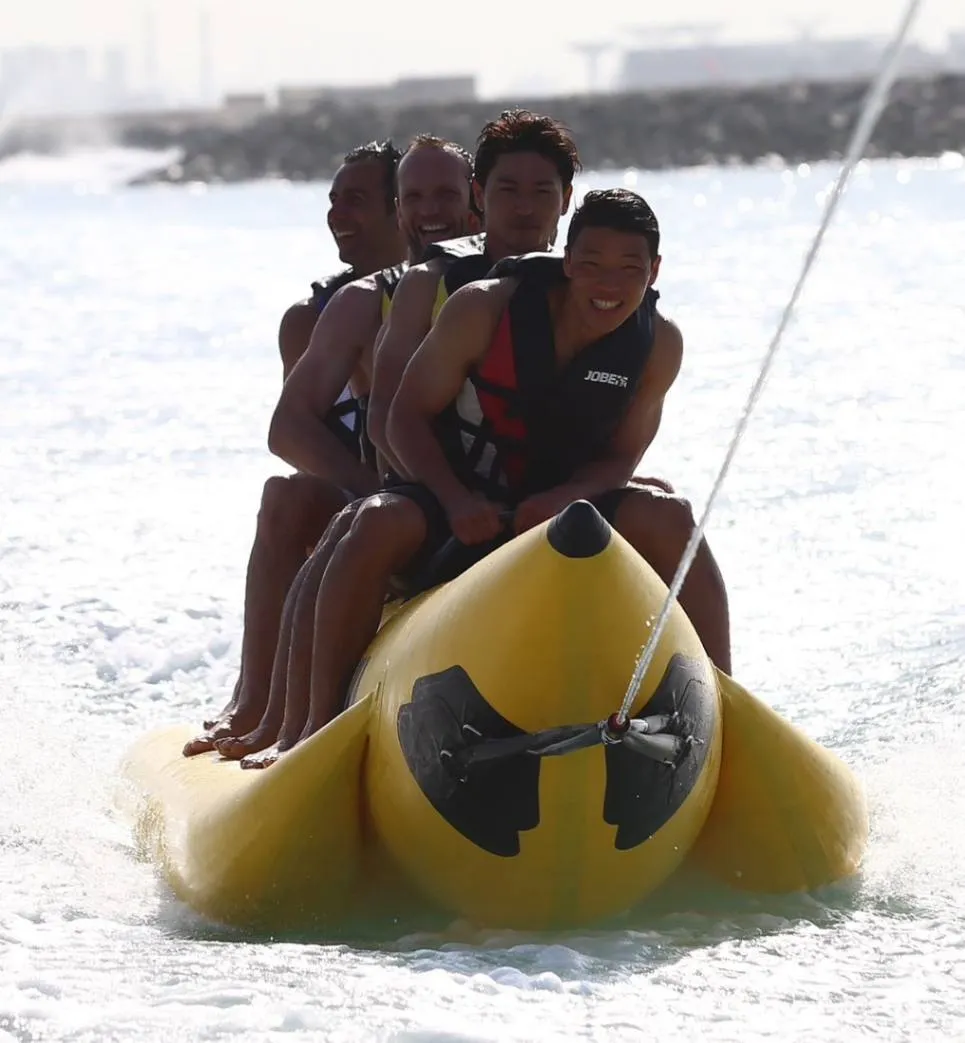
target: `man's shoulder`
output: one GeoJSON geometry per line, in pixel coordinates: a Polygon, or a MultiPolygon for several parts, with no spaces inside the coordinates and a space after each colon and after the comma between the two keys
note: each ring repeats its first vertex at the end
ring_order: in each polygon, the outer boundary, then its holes
{"type": "Polygon", "coordinates": [[[485,278],[465,284],[453,293],[446,302],[444,309],[450,315],[457,314],[463,318],[474,315],[488,315],[501,313],[518,285],[519,280],[513,276],[499,278],[485,278]]]}
{"type": "Polygon", "coordinates": [[[409,266],[402,275],[395,289],[393,297],[393,314],[398,309],[412,307],[419,309],[431,306],[438,291],[439,282],[445,271],[446,265],[439,259],[432,260],[409,266]]]}
{"type": "Polygon", "coordinates": [[[412,267],[404,261],[392,266],[376,271],[364,276],[359,277],[348,283],[339,290],[337,295],[346,294],[354,296],[376,294],[380,294],[387,285],[397,286],[412,267]]]}
{"type": "Polygon", "coordinates": [[[683,336],[678,324],[657,310],[654,314],[654,337],[655,345],[661,345],[666,351],[682,352],[683,346],[683,336]]]}
{"type": "Polygon", "coordinates": [[[281,326],[303,326],[309,323],[313,325],[319,313],[313,299],[305,298],[289,305],[281,315],[281,326]]]}
{"type": "Polygon", "coordinates": [[[677,324],[659,313],[655,311],[653,341],[645,372],[650,376],[641,386],[662,388],[664,394],[675,381],[681,368],[683,353],[683,336],[677,324]]]}
{"type": "Polygon", "coordinates": [[[345,284],[333,295],[331,303],[338,301],[359,301],[381,293],[380,273],[376,272],[355,279],[345,284]]]}
{"type": "Polygon", "coordinates": [[[381,314],[383,286],[380,277],[380,273],[376,272],[365,276],[359,277],[340,288],[333,296],[326,307],[325,311],[328,321],[351,321],[355,319],[368,319],[373,316],[381,314]]]}
{"type": "Polygon", "coordinates": [[[415,283],[423,283],[430,280],[436,282],[445,272],[452,260],[444,256],[437,256],[409,266],[401,278],[400,285],[409,285],[415,283]]]}

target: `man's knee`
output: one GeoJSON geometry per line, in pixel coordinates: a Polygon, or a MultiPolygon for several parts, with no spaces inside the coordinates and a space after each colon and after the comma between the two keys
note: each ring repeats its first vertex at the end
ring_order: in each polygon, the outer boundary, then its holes
{"type": "Polygon", "coordinates": [[[689,500],[676,494],[668,493],[657,487],[646,488],[638,487],[625,497],[616,512],[615,527],[632,542],[637,534],[659,535],[688,540],[696,525],[692,505],[689,500]]]}
{"type": "Polygon", "coordinates": [[[663,479],[651,476],[646,477],[634,476],[629,481],[628,486],[632,489],[645,489],[654,488],[670,494],[675,494],[675,490],[671,483],[663,479]]]}
{"type": "Polygon", "coordinates": [[[351,502],[339,511],[333,518],[328,527],[328,532],[334,539],[339,539],[347,533],[351,527],[365,500],[359,499],[351,502]]]}
{"type": "Polygon", "coordinates": [[[312,476],[297,474],[287,477],[272,476],[265,482],[258,518],[258,532],[261,537],[271,542],[291,542],[309,546],[315,543],[331,519],[345,505],[345,495],[336,487],[312,476]]]}
{"type": "Polygon", "coordinates": [[[328,523],[324,531],[313,549],[313,556],[321,553],[338,543],[349,531],[352,523],[361,505],[364,500],[354,500],[337,512],[328,523]]]}
{"type": "Polygon", "coordinates": [[[264,484],[258,516],[258,531],[268,534],[277,531],[291,515],[295,499],[292,486],[288,478],[273,475],[264,484]]]}
{"type": "Polygon", "coordinates": [[[349,554],[357,554],[378,567],[393,571],[404,568],[419,550],[427,535],[426,519],[420,507],[407,498],[381,492],[366,499],[356,510],[349,529],[341,544],[349,554]]]}

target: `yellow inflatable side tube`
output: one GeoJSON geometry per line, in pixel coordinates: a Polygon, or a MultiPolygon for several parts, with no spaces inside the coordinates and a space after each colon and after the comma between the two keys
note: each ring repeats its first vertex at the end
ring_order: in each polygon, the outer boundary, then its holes
{"type": "Polygon", "coordinates": [[[823,748],[724,673],[717,673],[723,708],[723,752],[716,796],[708,820],[693,850],[691,863],[732,887],[749,891],[783,893],[810,890],[853,875],[858,869],[867,843],[869,824],[864,791],[854,774],[833,752],[823,748]]]}
{"type": "Polygon", "coordinates": [[[176,896],[204,917],[238,926],[284,930],[344,921],[361,876],[361,777],[373,696],[369,695],[266,770],[243,770],[213,752],[184,759],[180,750],[193,733],[189,728],[166,729],[146,736],[133,747],[121,769],[126,781],[124,800],[135,819],[135,839],[141,854],[157,864],[176,896]]]}

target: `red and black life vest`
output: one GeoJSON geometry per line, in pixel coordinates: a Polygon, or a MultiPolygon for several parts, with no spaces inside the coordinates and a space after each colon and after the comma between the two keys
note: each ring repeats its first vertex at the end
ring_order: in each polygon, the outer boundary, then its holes
{"type": "Polygon", "coordinates": [[[488,274],[492,278],[512,276],[521,280],[500,320],[490,350],[465,383],[455,403],[439,417],[437,429],[451,465],[464,484],[510,506],[526,496],[566,482],[581,467],[602,455],[633,399],[653,345],[656,291],[648,290],[641,307],[616,330],[583,349],[560,369],[556,357],[548,291],[565,278],[561,258],[544,253],[502,260],[488,274]]]}

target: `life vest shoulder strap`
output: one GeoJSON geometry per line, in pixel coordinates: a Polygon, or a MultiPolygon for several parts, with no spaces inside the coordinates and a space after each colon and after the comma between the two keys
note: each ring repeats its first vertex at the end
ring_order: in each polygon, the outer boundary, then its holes
{"type": "Polygon", "coordinates": [[[485,278],[489,269],[489,263],[483,252],[461,257],[450,262],[439,280],[432,313],[433,325],[448,297],[467,284],[485,278]]]}
{"type": "Polygon", "coordinates": [[[353,268],[349,268],[340,272],[311,283],[312,295],[311,301],[319,313],[321,312],[337,291],[358,277],[353,268]]]}
{"type": "Polygon", "coordinates": [[[514,277],[541,286],[551,286],[565,278],[562,257],[544,252],[535,252],[522,255],[507,257],[500,260],[489,270],[487,278],[499,278],[514,277]]]}
{"type": "Polygon", "coordinates": [[[381,290],[380,303],[381,321],[385,322],[391,309],[392,301],[395,292],[403,275],[409,266],[404,262],[385,269],[378,274],[377,282],[381,290]]]}

